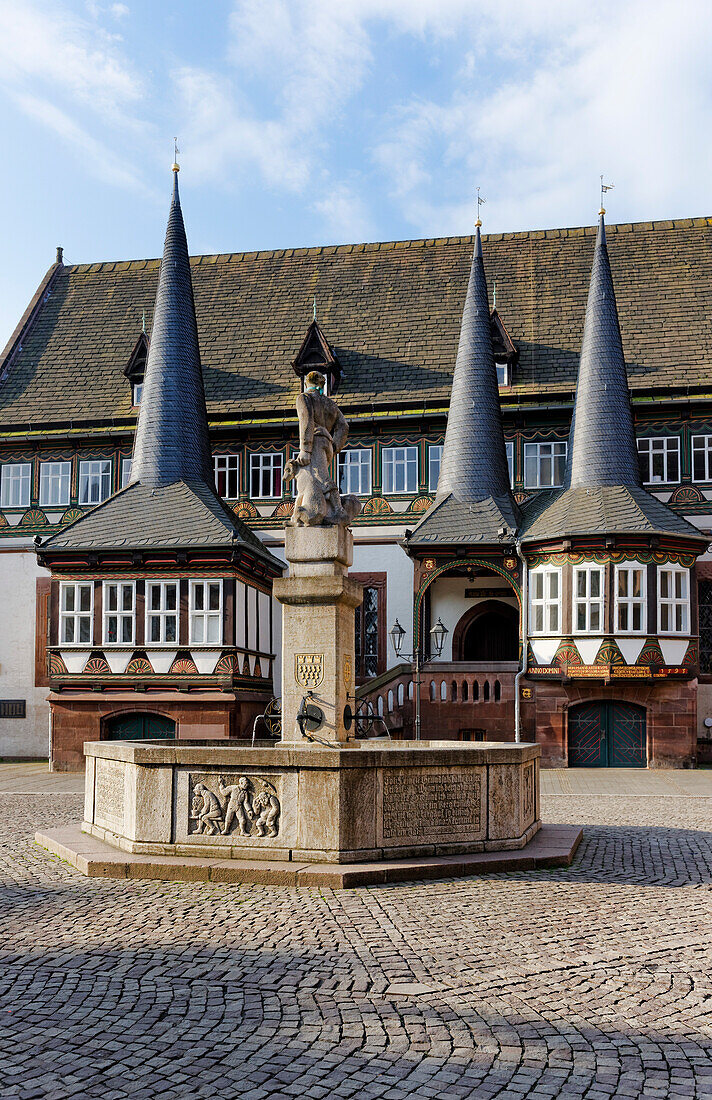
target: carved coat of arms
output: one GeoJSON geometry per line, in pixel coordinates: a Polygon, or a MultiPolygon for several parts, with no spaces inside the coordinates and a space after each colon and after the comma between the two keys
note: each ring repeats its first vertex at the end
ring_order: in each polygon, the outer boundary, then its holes
{"type": "Polygon", "coordinates": [[[345,655],[343,662],[343,680],[347,690],[350,686],[352,681],[352,661],[350,655],[345,655]]]}
{"type": "Polygon", "coordinates": [[[295,680],[297,684],[307,689],[314,689],[322,684],[324,677],[324,653],[295,653],[295,680]]]}

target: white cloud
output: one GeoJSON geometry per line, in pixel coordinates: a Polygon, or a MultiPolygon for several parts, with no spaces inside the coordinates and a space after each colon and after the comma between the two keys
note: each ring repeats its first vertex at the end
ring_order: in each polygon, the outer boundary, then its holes
{"type": "Polygon", "coordinates": [[[328,241],[339,243],[351,243],[373,240],[376,232],[371,215],[361,195],[346,183],[339,183],[330,188],[327,194],[313,204],[313,208],[322,218],[328,241]]]}

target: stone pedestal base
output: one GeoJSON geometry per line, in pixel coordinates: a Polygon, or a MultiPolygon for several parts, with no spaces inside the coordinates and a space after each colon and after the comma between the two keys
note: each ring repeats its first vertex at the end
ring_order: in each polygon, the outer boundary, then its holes
{"type": "Polygon", "coordinates": [[[307,745],[258,748],[173,742],[103,742],[87,744],[84,831],[124,851],[150,855],[216,857],[232,859],[344,863],[522,849],[539,829],[539,746],[531,744],[424,742],[358,742],[341,749],[307,745]]]}

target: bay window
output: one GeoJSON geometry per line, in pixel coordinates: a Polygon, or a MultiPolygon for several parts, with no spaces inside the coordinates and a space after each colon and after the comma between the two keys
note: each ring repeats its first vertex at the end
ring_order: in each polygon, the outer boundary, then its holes
{"type": "Polygon", "coordinates": [[[604,570],[602,566],[594,565],[582,565],[574,568],[573,585],[574,633],[599,633],[603,631],[604,581],[604,570]]]}
{"type": "Polygon", "coordinates": [[[647,633],[646,595],[646,567],[638,564],[625,564],[615,566],[615,596],[614,615],[615,631],[619,633],[647,633]]]}
{"type": "Polygon", "coordinates": [[[93,642],[93,584],[89,582],[76,583],[72,582],[60,582],[60,619],[59,640],[61,645],[82,645],[91,646],[93,642]]]}
{"type": "Polygon", "coordinates": [[[178,642],[178,583],[173,581],[153,581],[146,584],[146,644],[170,644],[178,642]]]}
{"type": "Polygon", "coordinates": [[[104,581],[103,586],[103,645],[126,645],[133,646],[135,637],[135,582],[112,582],[104,581]]]}
{"type": "Polygon", "coordinates": [[[190,644],[201,645],[222,645],[222,583],[219,579],[214,581],[202,580],[190,580],[190,644]]]}
{"type": "Polygon", "coordinates": [[[561,568],[542,566],[532,571],[530,575],[530,633],[535,634],[556,634],[560,632],[561,626],[561,568]]]}

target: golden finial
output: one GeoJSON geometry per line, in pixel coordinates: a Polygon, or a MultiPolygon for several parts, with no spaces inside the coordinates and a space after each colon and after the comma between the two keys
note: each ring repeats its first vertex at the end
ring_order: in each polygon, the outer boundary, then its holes
{"type": "Polygon", "coordinates": [[[604,197],[606,192],[614,188],[614,185],[609,185],[604,183],[604,175],[601,173],[600,178],[601,202],[600,203],[599,216],[605,215],[606,211],[604,205],[604,197]]]}
{"type": "Polygon", "coordinates": [[[177,137],[174,137],[174,162],[172,165],[172,171],[176,173],[180,171],[180,167],[178,163],[178,155],[180,151],[177,145],[177,137]]]}
{"type": "Polygon", "coordinates": [[[477,228],[481,227],[482,223],[480,216],[480,207],[486,203],[486,199],[482,198],[480,194],[480,188],[478,185],[477,189],[477,216],[475,224],[477,228]]]}

